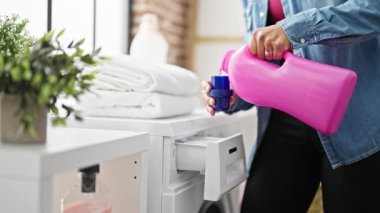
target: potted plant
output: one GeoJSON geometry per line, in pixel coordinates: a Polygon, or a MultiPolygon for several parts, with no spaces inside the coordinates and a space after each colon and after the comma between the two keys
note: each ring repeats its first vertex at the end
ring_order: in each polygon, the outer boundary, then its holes
{"type": "Polygon", "coordinates": [[[19,22],[17,16],[10,18],[3,18],[0,22],[0,92],[2,96],[1,101],[1,138],[3,142],[13,142],[24,143],[37,142],[42,143],[46,141],[47,112],[51,111],[55,115],[52,121],[53,125],[65,124],[65,119],[72,114],[77,119],[81,120],[80,113],[73,108],[63,104],[59,107],[56,100],[59,96],[76,98],[78,100],[80,95],[89,91],[90,87],[95,76],[95,71],[85,71],[86,67],[97,65],[103,58],[98,56],[100,49],[90,53],[86,53],[81,49],[84,39],[77,42],[71,42],[67,47],[62,45],[60,41],[63,31],[56,34],[53,32],[48,32],[39,39],[35,41],[29,36],[25,30],[26,21],[19,22]],[[60,110],[65,110],[65,116],[61,116],[60,110]]]}

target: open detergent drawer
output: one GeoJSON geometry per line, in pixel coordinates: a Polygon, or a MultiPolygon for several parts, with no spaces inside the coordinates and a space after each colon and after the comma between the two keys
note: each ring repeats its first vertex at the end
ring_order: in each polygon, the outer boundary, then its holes
{"type": "Polygon", "coordinates": [[[217,201],[221,198],[221,196],[242,182],[247,178],[247,172],[245,159],[243,138],[241,134],[239,134],[226,138],[208,137],[191,137],[184,140],[180,140],[176,141],[176,165],[178,170],[185,171],[198,171],[203,174],[205,179],[204,190],[204,200],[217,201]]]}

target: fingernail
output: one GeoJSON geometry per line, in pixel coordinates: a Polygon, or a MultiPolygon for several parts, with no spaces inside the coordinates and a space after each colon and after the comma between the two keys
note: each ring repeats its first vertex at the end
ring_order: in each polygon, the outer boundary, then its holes
{"type": "Polygon", "coordinates": [[[214,105],[215,104],[215,100],[213,99],[209,99],[209,103],[210,105],[214,105]]]}

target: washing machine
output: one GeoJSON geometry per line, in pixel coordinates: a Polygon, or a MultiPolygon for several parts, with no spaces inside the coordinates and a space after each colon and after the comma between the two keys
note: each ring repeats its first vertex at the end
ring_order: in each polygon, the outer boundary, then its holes
{"type": "Polygon", "coordinates": [[[237,200],[229,192],[245,180],[247,176],[243,138],[241,132],[239,119],[235,116],[222,114],[212,117],[202,111],[197,111],[189,115],[162,119],[131,119],[117,118],[85,117],[84,122],[68,121],[69,127],[124,130],[148,132],[150,136],[148,175],[148,192],[147,205],[148,213],[238,213],[237,200]]]}

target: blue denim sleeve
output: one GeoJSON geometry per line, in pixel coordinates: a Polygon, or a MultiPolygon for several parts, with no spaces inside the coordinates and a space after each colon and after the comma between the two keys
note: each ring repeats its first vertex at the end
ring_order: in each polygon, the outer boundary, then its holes
{"type": "Polygon", "coordinates": [[[228,114],[232,114],[237,112],[241,110],[247,110],[253,107],[254,105],[245,101],[239,97],[237,95],[237,99],[235,105],[227,111],[225,112],[228,114]]]}
{"type": "Polygon", "coordinates": [[[321,43],[333,45],[338,45],[348,43],[356,42],[374,37],[380,34],[380,0],[348,0],[348,1],[340,5],[334,7],[330,6],[319,8],[312,8],[291,16],[287,17],[279,23],[286,33],[294,48],[301,48],[313,44],[321,43]]]}

